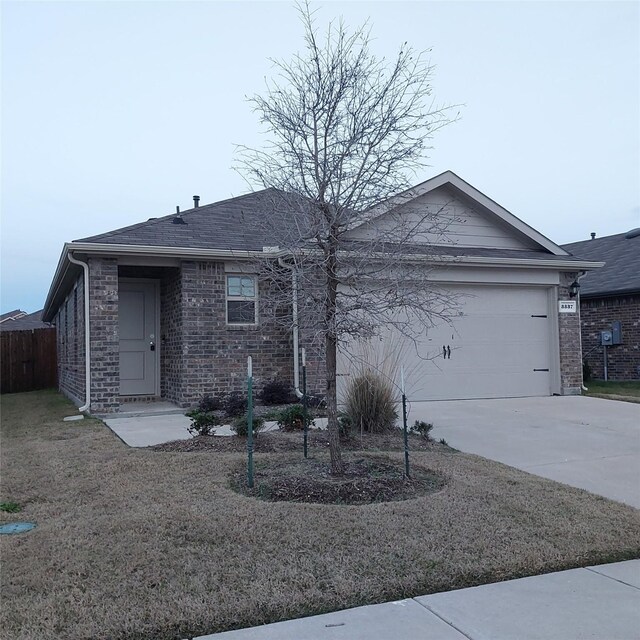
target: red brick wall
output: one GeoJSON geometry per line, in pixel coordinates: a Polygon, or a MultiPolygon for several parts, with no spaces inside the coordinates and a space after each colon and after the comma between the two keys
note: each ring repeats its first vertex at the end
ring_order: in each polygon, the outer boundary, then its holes
{"type": "Polygon", "coordinates": [[[85,325],[84,316],[84,282],[82,274],[78,279],[58,310],[54,320],[57,337],[57,356],[58,384],[59,390],[80,406],[85,400],[85,348],[84,329],[85,325]]]}
{"type": "Polygon", "coordinates": [[[582,321],[583,358],[591,367],[593,379],[604,379],[603,361],[603,349],[600,345],[600,330],[610,330],[613,321],[620,321],[622,325],[622,333],[623,345],[608,347],[608,379],[616,381],[640,380],[640,294],[633,295],[604,298],[582,299],[580,304],[582,321]]]}
{"type": "MultiPolygon", "coordinates": [[[[559,337],[560,369],[561,391],[562,395],[575,395],[581,393],[582,377],[580,334],[580,310],[579,305],[576,313],[558,313],[559,337]]],[[[571,300],[569,293],[569,287],[578,274],[574,272],[560,273],[560,284],[558,288],[558,300],[571,300]]]]}

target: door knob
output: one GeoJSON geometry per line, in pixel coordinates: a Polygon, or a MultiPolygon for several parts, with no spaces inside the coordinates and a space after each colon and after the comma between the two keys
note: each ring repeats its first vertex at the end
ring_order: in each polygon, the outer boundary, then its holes
{"type": "Polygon", "coordinates": [[[151,351],[155,351],[155,344],[152,340],[149,345],[151,351]]]}

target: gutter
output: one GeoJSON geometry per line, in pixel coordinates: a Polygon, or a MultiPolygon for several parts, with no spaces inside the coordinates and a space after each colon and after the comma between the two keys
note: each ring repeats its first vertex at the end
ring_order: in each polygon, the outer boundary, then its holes
{"type": "Polygon", "coordinates": [[[302,398],[303,394],[300,389],[299,370],[299,331],[298,308],[298,278],[295,266],[285,262],[280,256],[277,261],[280,266],[289,270],[292,276],[292,315],[293,326],[292,328],[293,340],[294,380],[294,392],[298,398],[302,398]]]}
{"type": "Polygon", "coordinates": [[[81,414],[89,409],[91,401],[90,388],[91,373],[90,368],[90,317],[89,313],[90,309],[89,300],[89,269],[88,264],[74,258],[72,254],[68,252],[67,257],[70,262],[82,267],[84,276],[84,309],[85,349],[85,403],[78,409],[81,414]]]}

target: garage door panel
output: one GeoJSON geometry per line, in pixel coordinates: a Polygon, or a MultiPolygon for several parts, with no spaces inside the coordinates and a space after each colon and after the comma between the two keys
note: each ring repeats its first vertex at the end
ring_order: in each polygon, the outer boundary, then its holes
{"type": "MultiPolygon", "coordinates": [[[[550,320],[548,312],[548,288],[473,285],[469,286],[452,286],[451,291],[458,296],[460,308],[452,326],[445,324],[430,328],[415,342],[395,336],[385,338],[402,345],[408,395],[414,401],[473,398],[514,397],[549,395],[551,391],[551,373],[550,320]],[[450,347],[450,357],[443,357],[443,347],[450,347]]],[[[339,370],[343,374],[349,374],[349,365],[342,359],[339,370]]],[[[343,375],[340,386],[344,387],[347,376],[343,375]]]]}

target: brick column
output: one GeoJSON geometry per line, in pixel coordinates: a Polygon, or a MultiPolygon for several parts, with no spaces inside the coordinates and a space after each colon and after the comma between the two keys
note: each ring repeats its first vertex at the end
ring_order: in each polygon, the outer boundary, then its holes
{"type": "Polygon", "coordinates": [[[90,258],[88,262],[89,266],[89,285],[91,348],[91,411],[97,413],[117,411],[119,404],[119,340],[118,317],[118,267],[116,258],[90,258]]]}
{"type": "Polygon", "coordinates": [[[558,300],[576,300],[576,313],[558,313],[559,335],[560,371],[561,391],[562,395],[577,395],[581,394],[582,376],[582,361],[580,327],[580,311],[578,298],[570,298],[569,287],[579,274],[575,272],[561,273],[558,291],[558,300]]]}

